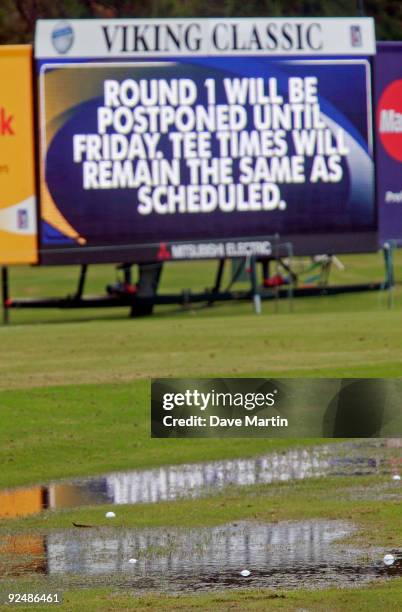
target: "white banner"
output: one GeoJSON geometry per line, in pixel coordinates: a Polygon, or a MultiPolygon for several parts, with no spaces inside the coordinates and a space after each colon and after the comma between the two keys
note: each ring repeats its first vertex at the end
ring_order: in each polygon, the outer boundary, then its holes
{"type": "Polygon", "coordinates": [[[302,56],[366,56],[375,54],[375,36],[373,18],[275,18],[195,19],[144,19],[38,20],[35,39],[35,58],[117,58],[186,56],[225,55],[302,56]]]}

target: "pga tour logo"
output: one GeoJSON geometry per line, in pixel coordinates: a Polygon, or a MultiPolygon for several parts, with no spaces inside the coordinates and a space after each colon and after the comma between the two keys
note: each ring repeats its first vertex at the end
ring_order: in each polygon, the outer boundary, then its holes
{"type": "Polygon", "coordinates": [[[17,212],[17,228],[21,230],[27,230],[29,227],[29,221],[28,210],[26,209],[18,209],[17,212]]]}
{"type": "Polygon", "coordinates": [[[351,38],[351,43],[352,47],[361,47],[363,43],[362,38],[362,36],[361,27],[357,25],[353,25],[350,32],[351,38]]]}
{"type": "Polygon", "coordinates": [[[70,24],[66,21],[62,21],[56,24],[52,32],[51,38],[53,46],[58,53],[63,54],[67,53],[71,47],[74,41],[74,32],[70,24]]]}

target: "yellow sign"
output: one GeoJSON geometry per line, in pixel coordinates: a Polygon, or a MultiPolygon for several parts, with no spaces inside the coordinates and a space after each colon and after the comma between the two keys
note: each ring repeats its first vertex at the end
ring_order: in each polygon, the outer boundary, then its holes
{"type": "Polygon", "coordinates": [[[32,67],[32,47],[28,45],[11,45],[9,46],[0,46],[0,217],[0,264],[37,263],[37,235],[33,116],[32,67]]]}

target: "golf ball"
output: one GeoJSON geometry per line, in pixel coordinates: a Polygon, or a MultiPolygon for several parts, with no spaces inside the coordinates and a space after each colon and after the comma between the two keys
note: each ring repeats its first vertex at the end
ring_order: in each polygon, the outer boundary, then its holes
{"type": "Polygon", "coordinates": [[[105,514],[106,518],[114,518],[116,516],[114,512],[112,511],[110,511],[105,514]]]}
{"type": "Polygon", "coordinates": [[[248,570],[243,570],[240,572],[243,577],[247,577],[250,576],[251,572],[248,570]]]}
{"type": "Polygon", "coordinates": [[[137,559],[133,558],[130,558],[128,562],[131,564],[135,564],[137,563],[137,559]]]}
{"type": "Polygon", "coordinates": [[[395,481],[399,481],[401,480],[401,476],[398,474],[394,474],[392,477],[393,480],[395,481]]]}
{"type": "Polygon", "coordinates": [[[390,566],[394,563],[395,559],[395,557],[391,554],[386,554],[383,559],[385,565],[390,566]]]}

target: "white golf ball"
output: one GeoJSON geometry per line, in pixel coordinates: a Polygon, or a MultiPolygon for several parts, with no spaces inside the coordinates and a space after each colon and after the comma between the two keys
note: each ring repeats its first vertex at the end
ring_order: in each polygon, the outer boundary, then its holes
{"type": "Polygon", "coordinates": [[[114,518],[116,516],[114,512],[112,511],[108,511],[105,515],[106,518],[114,518]]]}
{"type": "Polygon", "coordinates": [[[398,474],[394,474],[392,477],[393,480],[395,481],[399,481],[401,480],[401,476],[398,474]]]}
{"type": "Polygon", "coordinates": [[[391,554],[386,554],[383,559],[385,565],[390,566],[394,563],[395,559],[395,557],[391,554]]]}
{"type": "Polygon", "coordinates": [[[137,559],[133,558],[130,558],[128,562],[128,563],[132,564],[136,564],[137,563],[137,559]]]}
{"type": "Polygon", "coordinates": [[[250,576],[251,572],[248,570],[243,570],[239,573],[244,577],[246,577],[250,576]]]}

